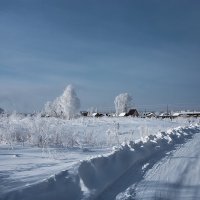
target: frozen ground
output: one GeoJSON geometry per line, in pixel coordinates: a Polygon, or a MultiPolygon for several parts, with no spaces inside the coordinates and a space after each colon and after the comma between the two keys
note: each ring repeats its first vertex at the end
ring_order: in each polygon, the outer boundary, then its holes
{"type": "Polygon", "coordinates": [[[13,115],[9,117],[2,117],[0,120],[0,139],[1,143],[0,148],[0,199],[42,199],[108,199],[122,198],[126,199],[127,195],[131,198],[135,190],[134,186],[136,182],[141,182],[143,176],[155,164],[163,157],[165,157],[165,151],[171,152],[177,143],[185,144],[185,140],[189,138],[199,129],[196,127],[191,127],[184,129],[179,129],[166,133],[166,130],[174,128],[178,126],[187,126],[191,122],[195,123],[197,120],[189,120],[181,119],[172,121],[168,120],[129,118],[81,118],[74,120],[68,121],[51,118],[29,117],[25,117],[13,115]],[[154,135],[158,133],[158,137],[148,138],[144,139],[148,135],[154,135]],[[139,141],[135,143],[128,142],[137,140],[139,141]],[[128,177],[133,177],[126,181],[128,172],[128,177]],[[142,142],[137,139],[143,137],[142,142]],[[175,136],[169,137],[172,132],[175,136]],[[156,140],[152,143],[149,143],[150,140],[156,140]],[[121,142],[125,144],[120,147],[121,142]],[[145,151],[141,150],[145,146],[145,151]],[[134,176],[137,171],[138,176],[134,176]],[[176,136],[178,133],[180,137],[176,136]]]}

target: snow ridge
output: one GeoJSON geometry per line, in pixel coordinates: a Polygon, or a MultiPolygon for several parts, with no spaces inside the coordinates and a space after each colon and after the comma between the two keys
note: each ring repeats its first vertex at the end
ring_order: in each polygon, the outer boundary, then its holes
{"type": "Polygon", "coordinates": [[[182,144],[194,134],[200,132],[200,127],[197,123],[196,125],[191,125],[187,127],[180,127],[163,132],[161,132],[156,135],[147,136],[137,141],[123,144],[118,148],[113,151],[109,156],[99,156],[92,159],[83,161],[73,168],[74,169],[64,171],[42,182],[22,188],[20,191],[13,191],[0,197],[1,200],[9,199],[32,200],[36,199],[40,200],[47,199],[51,200],[58,199],[78,200],[81,199],[114,199],[117,193],[119,193],[123,189],[116,185],[116,183],[125,176],[126,180],[130,175],[129,171],[134,179],[130,180],[136,182],[142,178],[142,173],[137,173],[148,169],[154,163],[156,159],[160,159],[160,157],[165,155],[166,152],[172,150],[176,144],[182,144]],[[115,191],[110,193],[108,189],[112,189],[113,184],[115,187],[115,191]]]}

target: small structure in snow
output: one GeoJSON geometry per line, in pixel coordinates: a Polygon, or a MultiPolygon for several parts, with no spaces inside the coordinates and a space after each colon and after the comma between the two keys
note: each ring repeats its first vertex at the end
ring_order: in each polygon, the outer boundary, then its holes
{"type": "Polygon", "coordinates": [[[129,116],[138,117],[139,115],[138,111],[135,109],[130,109],[126,116],[129,116]]]}
{"type": "Polygon", "coordinates": [[[88,116],[89,114],[89,112],[85,111],[80,111],[81,116],[88,116]]]}
{"type": "Polygon", "coordinates": [[[148,112],[150,113],[145,113],[144,116],[145,117],[149,118],[156,117],[156,114],[152,112],[148,112]]]}
{"type": "Polygon", "coordinates": [[[192,111],[194,112],[190,111],[185,112],[187,111],[182,111],[180,112],[174,113],[172,116],[173,118],[178,117],[200,117],[200,112],[196,111],[192,111]]]}
{"type": "Polygon", "coordinates": [[[138,117],[139,115],[138,111],[135,109],[130,109],[129,112],[125,113],[127,112],[120,113],[119,116],[120,117],[130,116],[134,117],[138,117]]]}
{"type": "Polygon", "coordinates": [[[121,114],[120,112],[119,117],[123,117],[127,116],[127,113],[125,112],[122,113],[121,114]]]}
{"type": "Polygon", "coordinates": [[[174,118],[181,116],[180,115],[180,113],[173,113],[172,116],[174,118]]]}
{"type": "Polygon", "coordinates": [[[171,114],[167,113],[162,113],[157,117],[160,118],[164,119],[167,118],[172,118],[171,114]]]}
{"type": "Polygon", "coordinates": [[[114,115],[110,113],[106,113],[105,116],[112,117],[114,115]]]}
{"type": "Polygon", "coordinates": [[[189,112],[181,113],[181,116],[192,117],[200,117],[200,112],[195,111],[193,112],[189,112]]]}
{"type": "Polygon", "coordinates": [[[101,113],[93,113],[92,116],[95,117],[100,117],[105,116],[101,113]]]}

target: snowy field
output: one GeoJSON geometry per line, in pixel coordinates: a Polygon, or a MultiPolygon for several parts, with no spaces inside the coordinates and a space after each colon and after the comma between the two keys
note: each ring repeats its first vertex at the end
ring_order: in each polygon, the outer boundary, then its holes
{"type": "MultiPolygon", "coordinates": [[[[93,118],[88,117],[69,120],[63,120],[55,118],[42,118],[39,116],[22,116],[14,114],[8,117],[6,116],[0,116],[0,199],[42,199],[110,199],[135,199],[135,192],[140,190],[141,186],[137,183],[137,191],[134,182],[138,182],[144,177],[142,173],[147,171],[151,173],[149,169],[163,157],[165,152],[174,150],[176,144],[184,144],[186,139],[188,140],[192,138],[194,133],[200,132],[198,126],[192,126],[192,124],[200,123],[198,119],[177,119],[171,120],[116,117],[93,118]],[[118,182],[119,177],[127,177],[122,175],[131,169],[139,174],[136,178],[134,174],[131,181],[125,181],[122,187],[118,185],[114,187],[114,182],[118,182]],[[112,192],[108,192],[107,188],[111,188],[112,192]],[[188,127],[186,128],[175,128],[177,127],[188,127]]],[[[149,199],[138,192],[138,199],[149,199]]],[[[144,178],[148,177],[148,173],[144,178]]],[[[162,191],[166,192],[162,187],[162,191]]]]}

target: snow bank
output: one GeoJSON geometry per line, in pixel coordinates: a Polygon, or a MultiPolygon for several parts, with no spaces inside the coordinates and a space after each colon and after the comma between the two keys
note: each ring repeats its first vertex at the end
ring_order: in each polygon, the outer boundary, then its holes
{"type": "Polygon", "coordinates": [[[165,152],[173,149],[174,145],[184,143],[185,140],[190,137],[195,133],[199,132],[200,128],[199,126],[191,126],[183,128],[180,127],[175,129],[169,130],[166,132],[162,132],[156,135],[151,135],[141,139],[135,142],[130,142],[121,146],[121,147],[107,157],[99,157],[86,161],[82,162],[79,168],[79,175],[83,181],[85,185],[89,190],[94,191],[95,197],[96,198],[101,195],[102,192],[111,185],[126,172],[131,168],[134,170],[134,166],[138,166],[139,165],[141,169],[144,163],[148,161],[150,165],[151,160],[155,157],[159,157],[165,152]]]}
{"type": "Polygon", "coordinates": [[[8,194],[4,194],[0,199],[9,200],[39,200],[53,200],[57,199],[61,200],[72,199],[76,200],[77,199],[81,199],[81,196],[82,192],[79,184],[80,182],[79,176],[69,172],[70,171],[62,171],[62,172],[58,174],[53,176],[48,179],[41,182],[40,183],[29,186],[28,185],[20,190],[15,191],[11,192],[8,194]]]}
{"type": "MultiPolygon", "coordinates": [[[[73,200],[86,198],[93,199],[101,199],[101,196],[104,191],[113,184],[128,171],[131,169],[133,173],[135,168],[143,168],[145,163],[151,164],[152,160],[161,155],[174,148],[176,144],[181,144],[185,142],[185,140],[192,137],[192,135],[200,131],[200,125],[193,125],[183,128],[181,127],[169,130],[166,132],[160,132],[159,134],[147,136],[137,141],[124,144],[108,156],[99,156],[92,159],[80,162],[79,164],[71,170],[64,171],[40,183],[23,188],[19,191],[14,191],[3,195],[0,199],[9,199],[32,200],[36,199],[40,200],[45,199],[64,199],[73,200]]],[[[138,177],[141,174],[137,174],[138,177]]]]}

